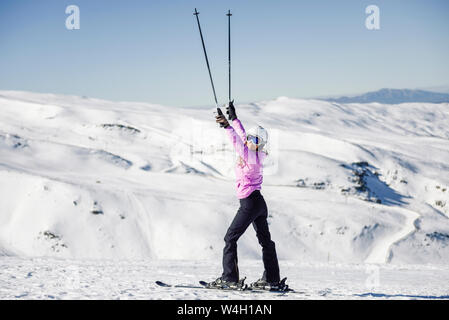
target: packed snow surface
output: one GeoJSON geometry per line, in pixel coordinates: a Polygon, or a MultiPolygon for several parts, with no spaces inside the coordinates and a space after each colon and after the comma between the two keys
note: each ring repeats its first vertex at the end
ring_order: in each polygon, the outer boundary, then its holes
{"type": "MultiPolygon", "coordinates": [[[[167,281],[191,282],[195,279],[212,280],[219,275],[224,235],[239,205],[235,192],[234,167],[236,156],[225,133],[214,121],[213,108],[178,108],[137,102],[115,102],[83,97],[0,90],[0,276],[1,298],[20,296],[29,291],[28,297],[46,297],[34,291],[41,281],[25,275],[41,274],[47,263],[65,268],[73,264],[81,270],[109,265],[109,261],[123,261],[131,282],[156,280],[158,272],[168,276],[167,281]]],[[[268,205],[270,230],[278,252],[282,275],[288,276],[293,287],[305,289],[303,284],[315,279],[320,270],[354,272],[353,277],[367,277],[366,267],[373,264],[386,269],[386,277],[411,268],[410,276],[429,276],[427,289],[409,295],[442,297],[449,294],[446,288],[449,251],[449,104],[407,103],[392,105],[374,103],[362,104],[344,104],[315,100],[301,100],[282,97],[275,100],[236,105],[237,114],[246,128],[260,124],[269,130],[270,139],[262,193],[268,205]]],[[[258,278],[262,270],[259,260],[262,252],[251,227],[239,241],[239,257],[246,262],[248,277],[258,278]]],[[[180,290],[166,294],[151,283],[141,292],[148,298],[195,298],[194,293],[180,290]]],[[[316,280],[314,293],[327,288],[335,292],[335,284],[323,284],[316,280]]],[[[124,296],[101,292],[98,297],[111,298],[124,296]]],[[[95,274],[86,270],[85,274],[93,283],[95,274]]],[[[78,297],[93,297],[78,290],[78,297]]],[[[397,295],[399,291],[391,290],[384,295],[397,295]]],[[[407,278],[407,273],[392,282],[407,278]]],[[[198,297],[203,298],[205,293],[198,292],[198,297]]]]}
{"type": "MultiPolygon", "coordinates": [[[[46,258],[25,259],[14,257],[0,258],[0,299],[185,299],[189,300],[200,299],[240,299],[244,300],[271,299],[293,300],[310,299],[449,299],[449,291],[445,285],[449,282],[449,266],[435,266],[413,265],[400,266],[392,264],[375,265],[322,263],[309,263],[298,261],[279,261],[282,272],[289,276],[287,282],[296,291],[287,293],[236,291],[194,288],[167,288],[156,285],[155,281],[159,280],[169,284],[191,285],[198,286],[198,279],[213,279],[222,270],[219,261],[199,260],[162,260],[136,259],[132,260],[86,259],[81,260],[46,258]]],[[[255,280],[262,267],[261,261],[242,260],[239,267],[242,273],[248,275],[247,283],[255,280]]]]}

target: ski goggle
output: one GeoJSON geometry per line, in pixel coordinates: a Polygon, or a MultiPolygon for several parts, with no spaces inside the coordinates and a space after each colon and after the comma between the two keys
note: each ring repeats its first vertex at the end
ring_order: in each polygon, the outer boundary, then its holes
{"type": "Polygon", "coordinates": [[[262,139],[259,138],[259,137],[251,135],[248,135],[247,137],[247,141],[249,141],[253,143],[254,145],[258,145],[262,144],[262,139]]]}

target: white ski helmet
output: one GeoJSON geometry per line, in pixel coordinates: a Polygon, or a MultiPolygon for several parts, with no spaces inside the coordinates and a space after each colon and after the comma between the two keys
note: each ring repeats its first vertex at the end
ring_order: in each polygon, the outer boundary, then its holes
{"type": "Polygon", "coordinates": [[[258,137],[261,141],[259,142],[259,146],[263,147],[268,141],[268,133],[266,129],[259,125],[255,125],[257,126],[251,128],[246,132],[247,136],[251,135],[252,136],[258,137]]]}

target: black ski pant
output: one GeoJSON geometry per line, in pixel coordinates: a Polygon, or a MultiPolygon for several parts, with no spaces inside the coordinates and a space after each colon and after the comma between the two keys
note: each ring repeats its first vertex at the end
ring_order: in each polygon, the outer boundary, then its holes
{"type": "Polygon", "coordinates": [[[267,221],[268,210],[264,199],[259,190],[255,190],[246,198],[240,200],[240,206],[225,236],[225,246],[223,252],[223,271],[222,280],[237,282],[239,278],[237,251],[237,242],[240,237],[246,230],[251,223],[253,224],[259,243],[262,247],[262,252],[264,267],[263,279],[269,282],[279,282],[280,278],[278,261],[275,248],[275,244],[271,239],[267,221]]]}

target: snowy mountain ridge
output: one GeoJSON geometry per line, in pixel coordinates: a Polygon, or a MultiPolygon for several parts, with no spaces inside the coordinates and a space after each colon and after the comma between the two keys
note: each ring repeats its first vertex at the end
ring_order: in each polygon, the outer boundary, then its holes
{"type": "MultiPolygon", "coordinates": [[[[225,231],[238,208],[234,187],[234,168],[235,155],[225,134],[214,122],[213,109],[178,108],[144,103],[108,101],[83,97],[0,90],[0,255],[41,256],[80,258],[220,259],[225,231]]],[[[303,100],[281,97],[274,100],[236,106],[237,114],[246,128],[259,122],[270,131],[269,153],[262,192],[268,204],[271,231],[280,259],[324,262],[423,263],[446,264],[449,260],[449,128],[449,104],[407,103],[393,105],[374,103],[348,104],[316,100],[303,100]]],[[[260,250],[254,231],[250,229],[239,242],[239,257],[259,258],[260,250]]]]}
{"type": "Polygon", "coordinates": [[[376,102],[386,104],[396,104],[412,102],[442,103],[449,103],[449,94],[447,93],[416,89],[396,89],[384,88],[377,91],[364,93],[364,94],[353,96],[347,96],[328,98],[323,100],[332,101],[339,103],[369,103],[376,102]]]}

